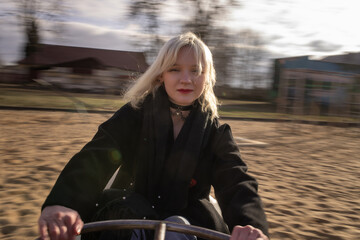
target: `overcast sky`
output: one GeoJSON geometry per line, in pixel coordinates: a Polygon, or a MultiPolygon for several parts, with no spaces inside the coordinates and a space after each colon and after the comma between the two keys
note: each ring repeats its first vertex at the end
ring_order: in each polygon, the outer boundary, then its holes
{"type": "MultiPolygon", "coordinates": [[[[251,29],[259,32],[266,42],[265,48],[270,52],[270,58],[305,55],[320,56],[339,54],[346,52],[360,52],[360,33],[358,25],[360,21],[360,0],[248,0],[242,1],[242,7],[228,16],[223,24],[236,30],[251,29]]],[[[140,32],[139,22],[126,18],[126,0],[89,0],[85,1],[70,1],[65,18],[62,37],[54,37],[49,31],[42,35],[42,42],[46,43],[121,50],[140,51],[137,47],[131,44],[131,39],[136,37],[137,39],[146,38],[144,34],[140,32]]],[[[13,62],[19,60],[19,52],[24,40],[16,18],[11,15],[4,14],[13,8],[12,2],[0,5],[0,24],[1,28],[0,43],[0,59],[4,62],[13,62]]],[[[163,32],[169,31],[178,32],[176,21],[184,19],[187,15],[175,11],[172,0],[166,2],[166,8],[161,17],[167,24],[163,32]]],[[[46,21],[41,21],[42,28],[48,28],[46,21]]]]}

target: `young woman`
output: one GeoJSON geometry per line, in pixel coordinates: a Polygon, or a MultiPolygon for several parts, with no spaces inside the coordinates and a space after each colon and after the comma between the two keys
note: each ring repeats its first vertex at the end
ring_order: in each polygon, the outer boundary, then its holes
{"type": "MultiPolygon", "coordinates": [[[[43,206],[39,222],[40,237],[55,239],[72,239],[80,232],[84,222],[102,219],[127,218],[166,219],[181,219],[192,224],[224,232],[232,231],[232,239],[268,239],[267,222],[260,198],[257,193],[257,181],[246,173],[247,168],[240,156],[239,150],[228,125],[220,125],[218,120],[217,101],[213,91],[215,83],[215,71],[211,52],[205,44],[191,32],[170,39],[163,47],[154,62],[124,96],[129,101],[108,120],[99,126],[98,131],[90,142],[70,160],[60,175],[43,206]],[[121,166],[109,193],[114,195],[108,200],[104,200],[104,187],[114,173],[121,166]],[[208,200],[211,186],[215,188],[215,194],[222,212],[222,217],[208,200]]],[[[118,233],[103,233],[97,236],[101,239],[142,239],[147,237],[139,232],[134,231],[126,235],[118,233]]]]}

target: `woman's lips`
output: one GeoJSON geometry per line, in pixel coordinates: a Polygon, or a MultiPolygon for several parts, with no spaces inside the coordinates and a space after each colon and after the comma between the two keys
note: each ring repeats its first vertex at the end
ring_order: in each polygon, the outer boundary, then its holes
{"type": "Polygon", "coordinates": [[[177,91],[181,93],[189,93],[193,91],[194,90],[188,89],[178,89],[177,91]]]}

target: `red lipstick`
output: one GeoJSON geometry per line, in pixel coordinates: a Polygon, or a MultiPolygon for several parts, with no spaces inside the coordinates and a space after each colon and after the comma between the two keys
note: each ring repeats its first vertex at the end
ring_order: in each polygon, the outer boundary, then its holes
{"type": "Polygon", "coordinates": [[[177,91],[181,92],[179,93],[184,93],[184,94],[192,92],[194,90],[188,89],[178,89],[177,91]]]}

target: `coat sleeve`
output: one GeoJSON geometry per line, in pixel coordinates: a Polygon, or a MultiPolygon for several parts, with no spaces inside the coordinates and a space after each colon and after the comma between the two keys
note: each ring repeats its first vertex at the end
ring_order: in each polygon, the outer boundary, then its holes
{"type": "Polygon", "coordinates": [[[47,206],[54,205],[61,205],[78,211],[84,222],[89,221],[99,197],[107,183],[117,168],[125,161],[131,160],[131,146],[133,146],[133,140],[137,134],[133,133],[139,128],[134,127],[137,121],[136,112],[129,105],[125,105],[108,120],[99,126],[98,130],[93,139],[89,142],[76,154],[72,157],[60,174],[50,193],[44,203],[42,209],[47,206]]]}
{"type": "Polygon", "coordinates": [[[222,211],[223,217],[228,226],[230,231],[232,230],[235,225],[239,225],[243,226],[248,225],[261,229],[268,236],[268,226],[262,203],[260,197],[257,192],[258,184],[256,180],[253,177],[246,173],[247,169],[246,164],[242,161],[238,147],[233,138],[229,125],[226,124],[218,127],[215,139],[215,156],[216,160],[213,172],[213,184],[216,197],[222,211]]]}

